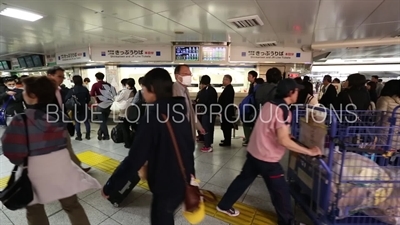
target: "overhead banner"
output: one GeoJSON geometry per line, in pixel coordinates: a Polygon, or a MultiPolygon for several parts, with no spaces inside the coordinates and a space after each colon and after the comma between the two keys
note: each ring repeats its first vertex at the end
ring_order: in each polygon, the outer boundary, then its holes
{"type": "Polygon", "coordinates": [[[139,47],[131,47],[98,47],[100,48],[92,47],[92,61],[111,62],[168,62],[172,62],[172,46],[164,46],[156,47],[158,46],[143,47],[137,46],[139,47]]]}
{"type": "Polygon", "coordinates": [[[64,64],[83,63],[90,62],[89,49],[78,49],[80,50],[70,51],[66,52],[56,53],[56,63],[59,64],[64,64]]]}
{"type": "Polygon", "coordinates": [[[237,62],[260,62],[260,63],[264,62],[285,63],[312,63],[312,52],[304,52],[299,48],[287,48],[275,47],[259,48],[255,48],[239,46],[231,46],[230,53],[230,61],[237,62]]]}

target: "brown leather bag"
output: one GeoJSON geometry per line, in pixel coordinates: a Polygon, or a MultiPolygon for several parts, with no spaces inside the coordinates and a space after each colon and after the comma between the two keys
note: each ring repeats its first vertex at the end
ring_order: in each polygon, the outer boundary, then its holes
{"type": "Polygon", "coordinates": [[[166,123],[174,148],[181,172],[182,172],[183,177],[186,184],[185,197],[184,201],[185,209],[186,211],[191,212],[198,210],[201,202],[201,194],[200,190],[198,186],[194,186],[187,182],[186,170],[185,170],[179,149],[174,132],[172,128],[172,126],[168,119],[166,115],[162,114],[162,116],[166,122],[166,123]]]}

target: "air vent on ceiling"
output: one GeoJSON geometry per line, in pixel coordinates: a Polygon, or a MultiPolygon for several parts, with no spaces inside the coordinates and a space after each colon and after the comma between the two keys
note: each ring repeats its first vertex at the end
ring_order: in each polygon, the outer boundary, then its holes
{"type": "Polygon", "coordinates": [[[134,43],[138,43],[146,41],[147,39],[135,36],[128,36],[130,37],[121,38],[120,40],[125,42],[134,43]]]}
{"type": "Polygon", "coordinates": [[[258,15],[252,15],[254,16],[249,16],[236,18],[228,19],[227,21],[232,24],[238,28],[247,28],[252,27],[265,25],[258,15]]]}
{"type": "Polygon", "coordinates": [[[277,46],[277,42],[275,41],[271,41],[269,42],[260,42],[256,43],[257,46],[262,47],[273,47],[277,46]]]}

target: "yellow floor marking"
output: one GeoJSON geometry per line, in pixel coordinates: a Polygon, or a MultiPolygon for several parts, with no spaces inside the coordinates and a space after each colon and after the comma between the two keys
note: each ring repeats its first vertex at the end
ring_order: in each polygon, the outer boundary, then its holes
{"type": "MultiPolygon", "coordinates": [[[[240,211],[240,215],[237,217],[230,217],[223,213],[218,212],[216,209],[216,202],[211,202],[205,201],[206,209],[206,214],[210,216],[230,224],[235,225],[275,225],[276,217],[274,213],[262,211],[254,208],[248,205],[241,203],[237,203],[233,206],[240,211]]],[[[77,155],[80,160],[84,163],[99,170],[109,174],[112,174],[119,164],[121,162],[119,161],[92,151],[85,151],[77,155]]],[[[9,177],[5,177],[0,179],[0,189],[3,189],[7,184],[9,177]]],[[[138,186],[146,190],[150,190],[146,181],[140,181],[138,186]]],[[[218,202],[222,197],[217,196],[218,202]]],[[[203,193],[210,197],[208,193],[203,193]]]]}
{"type": "Polygon", "coordinates": [[[9,176],[5,177],[0,179],[0,189],[1,189],[5,188],[8,182],[9,178],[9,176]]]}
{"type": "MultiPolygon", "coordinates": [[[[240,211],[240,215],[237,217],[230,217],[223,213],[218,212],[216,209],[216,202],[205,202],[206,208],[206,214],[220,220],[230,224],[237,225],[275,225],[276,217],[274,213],[258,210],[248,205],[241,203],[237,203],[233,206],[240,211]]],[[[84,163],[102,171],[109,174],[112,174],[119,164],[119,161],[100,154],[92,151],[86,151],[78,154],[78,158],[84,163]]],[[[148,184],[144,181],[140,181],[138,185],[144,189],[149,190],[148,184]]],[[[217,198],[219,201],[221,197],[217,196],[217,198]]],[[[204,193],[207,195],[209,193],[204,193]]],[[[1,179],[0,182],[1,185],[1,179]]]]}

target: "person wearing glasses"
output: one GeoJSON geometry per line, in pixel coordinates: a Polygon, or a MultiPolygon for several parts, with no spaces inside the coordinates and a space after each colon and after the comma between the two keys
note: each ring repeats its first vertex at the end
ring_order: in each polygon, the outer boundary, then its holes
{"type": "Polygon", "coordinates": [[[187,111],[186,115],[190,122],[192,127],[192,131],[194,140],[196,140],[196,130],[200,131],[201,134],[205,134],[205,131],[200,122],[200,121],[197,120],[197,116],[195,110],[193,109],[189,93],[188,87],[190,87],[192,82],[192,74],[190,69],[188,65],[178,65],[177,67],[176,65],[174,72],[176,81],[173,85],[173,93],[174,97],[184,97],[186,105],[187,111]]]}

